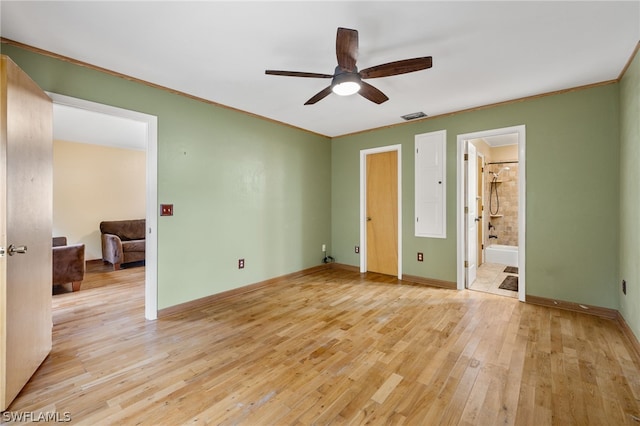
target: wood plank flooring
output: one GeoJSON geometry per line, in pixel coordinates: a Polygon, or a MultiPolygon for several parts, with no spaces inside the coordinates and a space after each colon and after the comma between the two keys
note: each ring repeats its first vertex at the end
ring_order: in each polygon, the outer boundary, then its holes
{"type": "Polygon", "coordinates": [[[80,292],[53,295],[53,351],[9,409],[9,413],[40,412],[69,413],[73,424],[164,425],[190,424],[253,425],[370,424],[445,425],[638,425],[640,416],[640,364],[616,322],[587,315],[521,303],[516,300],[478,292],[441,289],[403,283],[385,276],[332,269],[284,282],[153,322],[144,320],[144,267],[112,271],[106,268],[90,269],[80,292]]]}

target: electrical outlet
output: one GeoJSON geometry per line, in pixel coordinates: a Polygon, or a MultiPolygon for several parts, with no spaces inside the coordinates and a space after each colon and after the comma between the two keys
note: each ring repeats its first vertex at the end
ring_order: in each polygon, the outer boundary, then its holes
{"type": "Polygon", "coordinates": [[[622,290],[623,294],[625,294],[626,296],[627,290],[626,281],[624,280],[622,280],[622,290]]]}
{"type": "Polygon", "coordinates": [[[322,244],[322,252],[326,252],[326,245],[324,244],[322,244]]]}
{"type": "Polygon", "coordinates": [[[417,255],[417,261],[422,262],[423,262],[424,258],[423,254],[422,252],[418,252],[417,255]]]}
{"type": "Polygon", "coordinates": [[[243,269],[245,266],[245,259],[239,259],[238,262],[238,269],[243,269]]]}
{"type": "Polygon", "coordinates": [[[160,215],[163,216],[173,216],[173,204],[161,204],[160,207],[160,215]]]}
{"type": "Polygon", "coordinates": [[[359,253],[360,252],[360,248],[359,246],[355,246],[355,253],[359,253]]]}

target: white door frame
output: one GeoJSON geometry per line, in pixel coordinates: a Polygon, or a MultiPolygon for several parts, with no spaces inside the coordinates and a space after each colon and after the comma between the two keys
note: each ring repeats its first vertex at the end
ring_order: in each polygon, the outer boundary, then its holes
{"type": "Polygon", "coordinates": [[[146,223],[147,232],[146,239],[145,270],[145,318],[149,320],[157,320],[157,249],[158,245],[157,230],[157,164],[158,160],[157,151],[157,117],[152,115],[142,113],[93,102],[58,94],[47,92],[55,104],[77,108],[140,122],[146,125],[146,223]]]}
{"type": "MultiPolygon", "coordinates": [[[[483,237],[482,240],[482,244],[484,244],[484,233],[488,222],[484,210],[478,213],[480,213],[482,217],[480,224],[481,232],[483,237]]],[[[485,188],[484,175],[485,174],[481,173],[482,177],[480,180],[481,187],[479,196],[481,197],[482,201],[483,208],[485,203],[484,194],[485,188]]],[[[478,157],[482,159],[482,170],[485,166],[485,157],[483,153],[477,152],[478,157]]],[[[481,252],[481,257],[478,261],[478,265],[484,264],[484,249],[481,252]]]]}
{"type": "Polygon", "coordinates": [[[466,243],[465,239],[464,216],[465,196],[464,185],[466,178],[464,168],[464,155],[465,149],[464,144],[466,140],[516,133],[518,134],[518,153],[519,157],[518,194],[518,266],[519,270],[518,279],[518,299],[524,302],[526,295],[525,286],[526,258],[525,254],[526,238],[526,219],[525,215],[526,209],[526,128],[524,124],[510,127],[457,135],[457,263],[457,289],[462,291],[465,287],[465,276],[464,259],[466,243]]]}
{"type": "Polygon", "coordinates": [[[401,144],[360,150],[360,247],[360,273],[367,272],[367,241],[366,236],[367,232],[366,207],[366,175],[366,159],[367,155],[393,151],[397,151],[397,184],[398,186],[397,195],[398,217],[397,215],[398,225],[397,233],[398,243],[398,261],[397,259],[398,268],[397,275],[398,279],[402,279],[402,178],[402,165],[401,144]]]}

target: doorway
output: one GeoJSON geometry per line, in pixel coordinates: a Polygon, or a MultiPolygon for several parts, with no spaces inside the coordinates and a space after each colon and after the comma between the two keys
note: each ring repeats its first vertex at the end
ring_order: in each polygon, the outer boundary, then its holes
{"type": "Polygon", "coordinates": [[[360,272],[374,271],[402,278],[402,220],[401,145],[395,145],[360,151],[360,272]]]}
{"type": "Polygon", "coordinates": [[[131,120],[144,126],[144,138],[146,142],[146,227],[145,292],[145,318],[149,320],[157,320],[157,214],[156,210],[157,202],[157,117],[133,111],[52,93],[48,93],[54,104],[102,114],[109,116],[131,120]]]}
{"type": "Polygon", "coordinates": [[[496,273],[495,279],[503,280],[508,275],[512,276],[509,283],[500,281],[496,284],[497,294],[517,294],[518,300],[525,301],[525,210],[526,203],[525,160],[525,125],[458,135],[457,140],[458,185],[457,192],[457,227],[458,231],[457,252],[457,289],[470,288],[475,280],[474,273],[484,257],[488,275],[496,273]],[[507,226],[503,224],[507,222],[502,211],[488,211],[490,205],[496,210],[496,202],[486,197],[502,194],[506,187],[500,188],[509,172],[513,179],[509,184],[516,187],[517,205],[515,209],[513,221],[509,228],[516,228],[517,232],[507,244],[495,244],[490,249],[503,259],[509,259],[505,265],[501,266],[502,260],[492,261],[487,256],[488,245],[496,242],[498,237],[507,239],[507,226]],[[479,164],[478,148],[471,142],[477,140],[498,142],[508,140],[515,140],[515,159],[504,160],[499,158],[493,161],[485,156],[484,173],[477,173],[472,164],[479,164]],[[487,184],[483,194],[477,194],[468,190],[470,185],[480,190],[479,178],[487,184]],[[484,198],[484,211],[476,212],[477,198],[484,198]],[[515,284],[515,292],[503,290],[503,284],[515,284]],[[480,227],[485,235],[484,240],[480,240],[477,231],[480,227]],[[478,243],[485,249],[481,253],[477,248],[478,243]],[[495,232],[498,225],[502,226],[500,233],[495,232]],[[490,194],[486,194],[489,187],[494,191],[490,194]],[[473,228],[473,224],[478,225],[475,233],[473,228]],[[489,174],[496,179],[488,179],[489,174]],[[465,161],[465,154],[469,155],[465,161]]]}

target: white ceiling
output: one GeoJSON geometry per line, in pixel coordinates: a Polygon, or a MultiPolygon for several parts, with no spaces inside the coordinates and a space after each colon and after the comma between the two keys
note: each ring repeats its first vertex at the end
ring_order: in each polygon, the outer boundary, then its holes
{"type": "Polygon", "coordinates": [[[490,147],[498,147],[518,144],[518,133],[513,133],[511,134],[507,134],[488,137],[482,138],[490,147]]]}
{"type": "Polygon", "coordinates": [[[266,1],[128,2],[0,1],[1,36],[19,42],[324,135],[336,136],[402,122],[401,115],[421,111],[433,116],[509,100],[615,79],[619,76],[640,39],[640,0],[620,2],[536,2],[434,1],[276,2],[266,1]],[[335,50],[336,29],[340,26],[359,30],[359,69],[392,61],[432,55],[434,68],[409,74],[367,80],[391,99],[379,106],[357,95],[344,98],[333,94],[314,105],[304,106],[305,101],[329,84],[330,80],[264,75],[265,68],[332,74],[336,65],[335,50]]]}
{"type": "Polygon", "coordinates": [[[61,140],[122,148],[126,149],[147,150],[147,127],[146,123],[89,110],[54,103],[53,108],[54,123],[53,128],[53,140],[61,140]]]}

